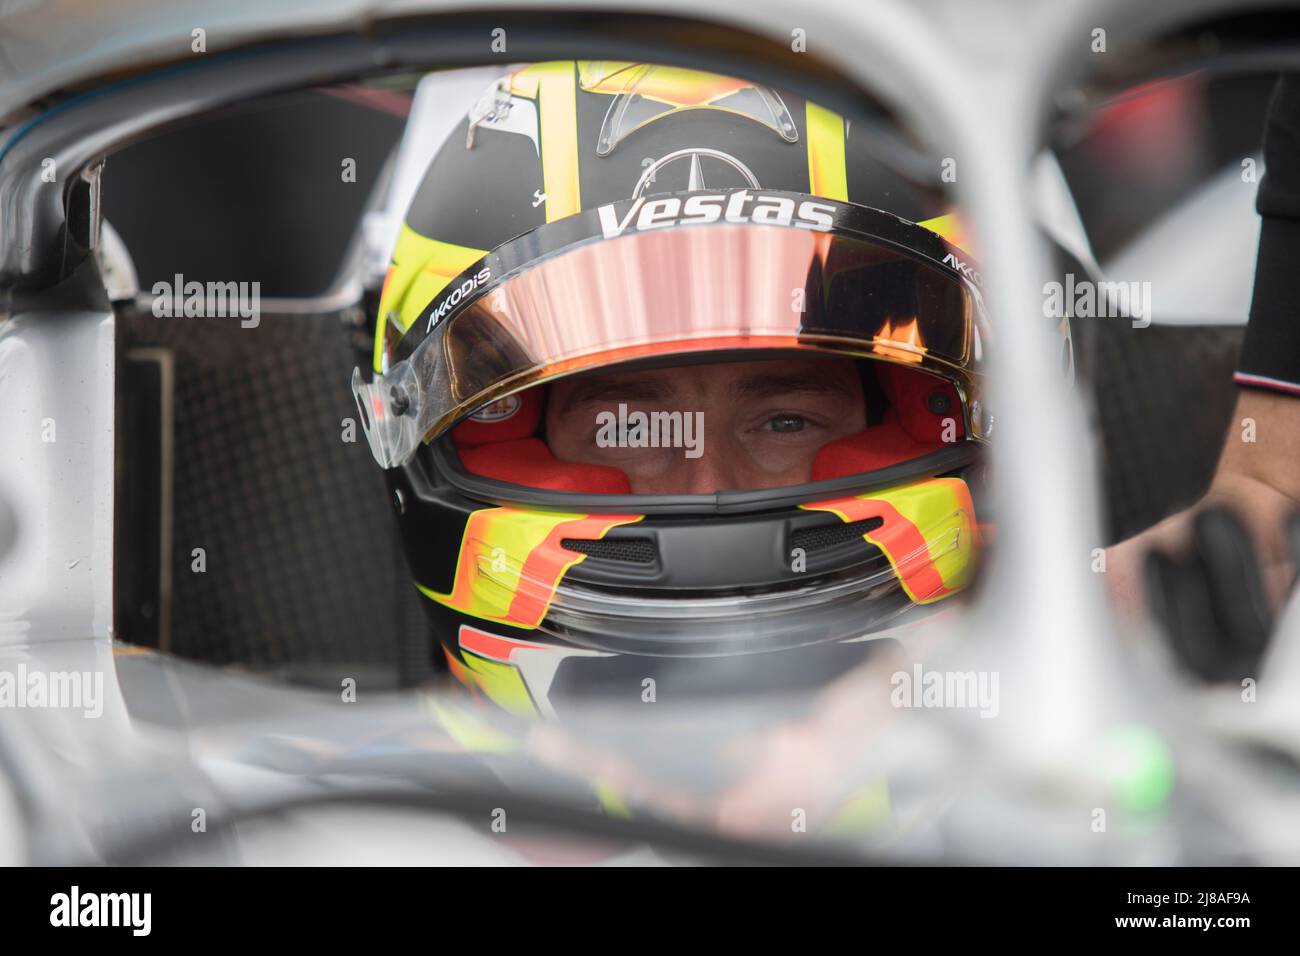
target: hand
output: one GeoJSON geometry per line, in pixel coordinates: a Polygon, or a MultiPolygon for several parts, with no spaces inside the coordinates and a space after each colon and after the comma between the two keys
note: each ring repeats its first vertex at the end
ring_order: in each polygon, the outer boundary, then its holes
{"type": "MultiPolygon", "coordinates": [[[[1151,611],[1170,639],[1175,655],[1186,667],[1206,681],[1236,681],[1257,671],[1273,631],[1274,611],[1264,586],[1265,574],[1245,527],[1232,511],[1219,507],[1205,507],[1192,518],[1194,543],[1190,553],[1178,558],[1157,550],[1149,553],[1145,561],[1151,611]]],[[[1300,558],[1300,517],[1292,515],[1286,525],[1292,565],[1300,558]]]]}
{"type": "Polygon", "coordinates": [[[1300,508],[1300,399],[1247,389],[1240,395],[1232,427],[1210,489],[1198,504],[1172,515],[1146,531],[1108,549],[1105,579],[1111,600],[1119,612],[1136,615],[1147,607],[1145,561],[1148,552],[1156,550],[1175,556],[1185,556],[1195,549],[1196,515],[1205,509],[1222,508],[1232,511],[1242,523],[1256,555],[1268,608],[1275,613],[1290,589],[1296,570],[1282,532],[1289,516],[1300,508]],[[1251,442],[1243,440],[1245,422],[1249,422],[1251,442]]]}

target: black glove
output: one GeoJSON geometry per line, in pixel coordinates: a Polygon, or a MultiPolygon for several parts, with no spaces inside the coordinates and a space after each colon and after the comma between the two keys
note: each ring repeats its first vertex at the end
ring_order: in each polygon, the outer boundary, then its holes
{"type": "MultiPolygon", "coordinates": [[[[1191,554],[1179,560],[1156,550],[1147,555],[1145,569],[1152,613],[1170,640],[1175,654],[1186,667],[1206,682],[1235,682],[1256,674],[1272,633],[1273,621],[1260,567],[1245,527],[1233,512],[1218,507],[1203,510],[1194,517],[1194,544],[1191,554]]],[[[1300,517],[1291,517],[1287,527],[1287,541],[1294,566],[1300,569],[1300,517]]]]}

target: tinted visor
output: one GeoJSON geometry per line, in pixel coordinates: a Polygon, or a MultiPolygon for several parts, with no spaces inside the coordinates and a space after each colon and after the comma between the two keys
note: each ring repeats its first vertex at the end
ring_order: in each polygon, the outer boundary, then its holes
{"type": "Polygon", "coordinates": [[[436,438],[460,419],[494,401],[557,377],[643,358],[719,350],[803,349],[875,358],[938,373],[960,384],[969,380],[979,353],[977,292],[941,262],[947,247],[932,233],[872,210],[787,194],[743,192],[745,221],[726,222],[728,195],[690,194],[610,206],[535,231],[502,246],[444,289],[405,336],[389,370],[369,385],[354,374],[354,389],[375,457],[385,468],[406,462],[421,442],[436,438]],[[854,216],[867,217],[891,236],[871,236],[849,227],[854,216]],[[719,221],[692,223],[711,214],[719,221]]]}

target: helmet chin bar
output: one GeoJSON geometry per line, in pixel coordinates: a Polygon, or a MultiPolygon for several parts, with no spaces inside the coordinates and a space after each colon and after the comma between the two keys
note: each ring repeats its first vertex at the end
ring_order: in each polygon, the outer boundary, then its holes
{"type": "Polygon", "coordinates": [[[670,657],[712,656],[772,651],[869,636],[915,606],[886,566],[883,571],[844,571],[830,579],[811,580],[799,587],[768,589],[764,592],[700,598],[680,595],[630,598],[615,591],[576,584],[559,588],[541,630],[584,648],[612,653],[670,657]]]}
{"type": "Polygon", "coordinates": [[[403,502],[400,518],[409,561],[433,617],[452,640],[461,624],[517,641],[549,641],[588,652],[672,658],[748,654],[865,638],[887,627],[902,613],[939,604],[965,587],[977,555],[976,497],[983,478],[974,463],[980,446],[974,441],[875,473],[801,486],[791,498],[784,489],[676,497],[666,509],[652,496],[618,496],[620,507],[594,508],[597,496],[554,491],[542,506],[534,489],[513,488],[531,500],[521,503],[488,489],[510,489],[501,482],[479,482],[459,468],[448,440],[441,440],[388,476],[403,502]],[[924,495],[927,481],[946,488],[961,487],[963,504],[911,510],[905,537],[892,534],[908,504],[894,495],[924,495]],[[543,524],[562,530],[545,538],[518,534],[519,529],[543,524]],[[848,513],[855,504],[869,507],[879,499],[891,504],[866,517],[848,513]],[[597,532],[566,531],[570,523],[599,525],[597,532]],[[521,605],[534,609],[534,617],[520,616],[521,605]]]}

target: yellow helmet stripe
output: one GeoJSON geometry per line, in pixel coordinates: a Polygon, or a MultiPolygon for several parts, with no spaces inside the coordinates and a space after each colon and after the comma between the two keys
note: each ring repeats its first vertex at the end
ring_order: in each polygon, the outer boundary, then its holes
{"type": "Polygon", "coordinates": [[[452,590],[444,595],[417,583],[417,588],[430,599],[465,614],[522,628],[536,628],[545,616],[564,573],[586,555],[561,547],[563,537],[599,539],[612,527],[640,520],[640,515],[591,515],[532,511],[502,507],[485,508],[470,515],[463,535],[452,590]]]}
{"type": "Polygon", "coordinates": [[[551,222],[580,212],[580,193],[575,62],[570,61],[536,65],[532,70],[538,77],[539,146],[542,163],[547,222],[551,222]]]}
{"type": "MultiPolygon", "coordinates": [[[[499,754],[515,753],[522,749],[518,741],[484,721],[477,714],[464,710],[443,698],[428,697],[426,702],[433,718],[458,745],[472,752],[499,754]]],[[[495,699],[488,691],[484,690],[490,699],[495,699]]]]}
{"type": "Polygon", "coordinates": [[[470,674],[470,680],[492,701],[507,712],[520,716],[536,716],[538,710],[518,668],[510,664],[486,659],[470,653],[463,653],[464,660],[470,674]]]}
{"type": "Polygon", "coordinates": [[[919,225],[937,234],[948,242],[970,253],[969,242],[965,224],[955,211],[920,222],[919,225]]]}
{"type": "Polygon", "coordinates": [[[909,597],[917,603],[929,603],[947,597],[966,586],[973,571],[976,542],[976,527],[974,510],[967,485],[958,478],[934,478],[926,481],[897,486],[849,498],[801,505],[806,509],[832,512],[848,523],[874,517],[882,518],[883,525],[863,536],[882,551],[909,597]]]}
{"type": "Polygon", "coordinates": [[[847,171],[845,153],[845,128],[843,118],[838,114],[810,102],[806,106],[806,123],[808,138],[809,190],[811,194],[840,201],[848,202],[847,171]]]}
{"type": "Polygon", "coordinates": [[[396,340],[401,337],[433,298],[454,278],[485,255],[485,251],[425,237],[403,223],[392,257],[392,264],[382,290],[378,313],[373,360],[375,371],[382,371],[382,357],[389,320],[393,322],[396,340]]]}
{"type": "Polygon", "coordinates": [[[967,584],[973,568],[972,553],[975,542],[976,526],[974,510],[968,487],[960,478],[935,478],[921,484],[908,485],[888,492],[887,497],[898,513],[920,530],[925,537],[930,560],[942,579],[945,590],[950,593],[959,590],[967,584]]]}

